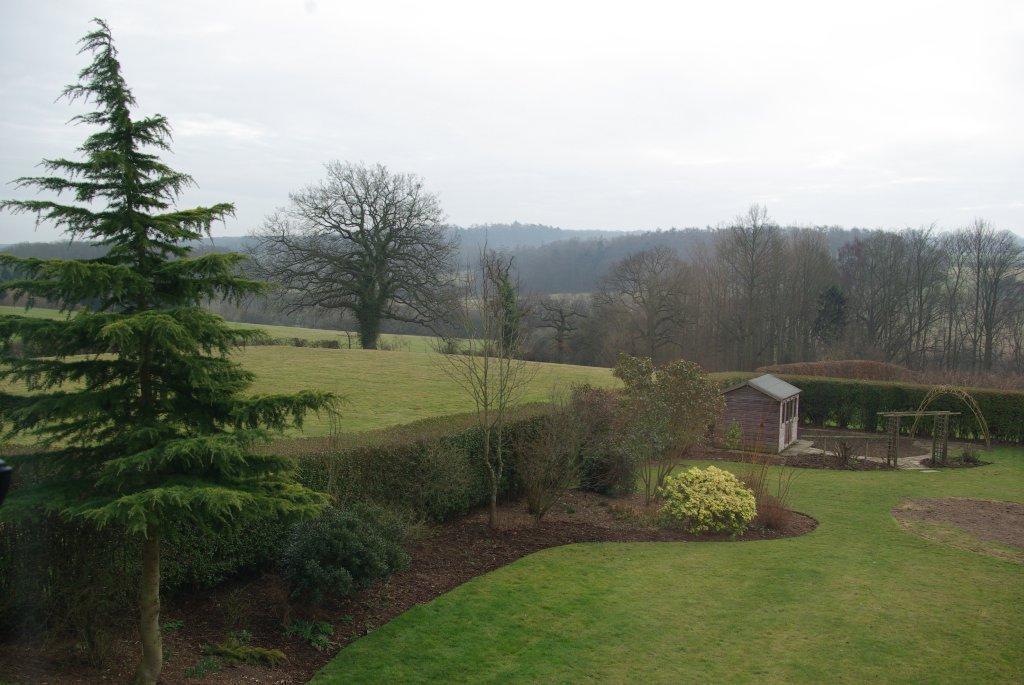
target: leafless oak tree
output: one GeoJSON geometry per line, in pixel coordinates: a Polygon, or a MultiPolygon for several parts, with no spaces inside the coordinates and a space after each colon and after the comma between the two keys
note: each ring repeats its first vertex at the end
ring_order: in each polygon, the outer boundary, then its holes
{"type": "Polygon", "coordinates": [[[290,309],[318,308],[349,311],[356,321],[363,348],[376,348],[382,322],[388,320],[430,325],[442,318],[449,300],[455,245],[442,224],[443,216],[437,196],[425,190],[422,179],[414,175],[393,173],[383,166],[333,162],[326,166],[327,179],[290,194],[290,204],[269,216],[256,236],[253,258],[260,276],[284,286],[284,305],[290,309]]]}
{"type": "Polygon", "coordinates": [[[621,320],[624,331],[630,339],[626,341],[629,350],[656,359],[664,359],[663,349],[674,347],[678,348],[681,342],[681,328],[687,320],[687,267],[671,248],[657,247],[628,256],[615,265],[603,281],[601,288],[594,296],[596,304],[604,310],[603,315],[621,320]]]}
{"type": "Polygon", "coordinates": [[[549,295],[538,298],[534,309],[536,313],[537,327],[550,330],[556,353],[560,359],[565,359],[569,352],[569,343],[571,338],[579,329],[582,322],[587,317],[585,301],[578,297],[562,297],[549,295]]]}

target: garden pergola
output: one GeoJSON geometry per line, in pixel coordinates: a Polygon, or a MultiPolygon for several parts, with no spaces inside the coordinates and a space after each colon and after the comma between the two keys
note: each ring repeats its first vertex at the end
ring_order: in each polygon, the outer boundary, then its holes
{"type": "Polygon", "coordinates": [[[898,465],[899,447],[901,422],[904,417],[915,417],[915,429],[921,417],[929,416],[933,417],[931,458],[933,464],[943,464],[947,462],[948,452],[949,418],[961,414],[957,412],[935,410],[937,411],[913,411],[879,412],[880,416],[885,417],[887,438],[886,453],[886,463],[895,469],[898,465]]]}

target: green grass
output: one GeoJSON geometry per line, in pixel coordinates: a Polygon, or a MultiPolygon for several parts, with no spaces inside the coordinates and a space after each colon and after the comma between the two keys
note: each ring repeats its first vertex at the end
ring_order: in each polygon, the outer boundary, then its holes
{"type": "MultiPolygon", "coordinates": [[[[255,373],[254,393],[292,392],[307,389],[318,389],[337,393],[343,397],[339,427],[342,431],[365,431],[411,422],[419,419],[465,412],[473,408],[471,400],[445,374],[442,366],[443,358],[433,351],[433,339],[425,336],[384,335],[384,341],[395,347],[397,351],[316,348],[287,346],[254,346],[237,350],[232,356],[255,373]]],[[[524,402],[549,400],[553,390],[584,382],[599,386],[616,385],[610,369],[556,364],[530,363],[533,377],[523,398],[524,402]]],[[[308,340],[345,339],[344,334],[335,331],[279,326],[258,326],[274,338],[297,337],[308,340]]],[[[325,416],[313,416],[297,434],[313,437],[325,434],[330,426],[325,416]]],[[[61,315],[55,309],[30,309],[28,315],[49,318],[61,315]]],[[[22,307],[0,307],[0,313],[26,313],[22,307]]]]}
{"type": "Polygon", "coordinates": [[[1024,670],[1024,566],[925,540],[903,530],[889,513],[903,498],[955,496],[1024,501],[1024,451],[1003,449],[993,454],[994,466],[932,473],[801,471],[794,483],[794,507],[817,517],[821,526],[808,536],[783,540],[734,543],[678,543],[580,544],[543,551],[471,581],[429,603],[413,609],[345,649],[318,674],[313,683],[372,682],[907,682],[1023,682],[1024,670]]]}
{"type": "MultiPolygon", "coordinates": [[[[340,427],[344,431],[363,431],[411,422],[423,418],[466,412],[473,408],[472,401],[444,372],[442,357],[436,353],[416,352],[305,348],[269,346],[245,348],[232,356],[257,374],[253,392],[290,392],[305,389],[317,389],[335,392],[343,396],[340,427]]],[[[616,383],[609,369],[555,364],[529,363],[534,375],[523,396],[524,402],[549,400],[553,389],[566,389],[576,382],[608,387],[616,383]]],[[[329,426],[325,417],[311,419],[301,434],[309,436],[323,435],[329,426]]]]}

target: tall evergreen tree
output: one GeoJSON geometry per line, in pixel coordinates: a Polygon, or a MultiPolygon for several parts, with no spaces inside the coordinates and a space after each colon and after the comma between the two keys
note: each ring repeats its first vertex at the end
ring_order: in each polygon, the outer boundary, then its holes
{"type": "Polygon", "coordinates": [[[254,332],[235,330],[200,306],[211,297],[237,298],[262,291],[262,283],[238,277],[239,254],[215,254],[192,258],[187,242],[207,236],[212,223],[233,214],[231,203],[177,210],[175,200],[193,179],[164,165],[153,151],[169,150],[170,127],[162,115],[133,119],[134,98],[123,77],[108,25],[96,19],[97,28],[82,39],[82,51],[93,59],[63,96],[93,104],[95,110],[71,120],[98,128],[79,149],[81,159],[49,159],[40,164],[50,175],[20,178],[19,185],[74,196],[75,205],[48,200],[11,200],[0,203],[0,209],[27,213],[106,248],[103,257],[86,260],[48,260],[1,257],[21,275],[0,285],[3,291],[59,303],[67,317],[53,321],[14,315],[0,316],[0,378],[27,386],[29,394],[0,393],[0,410],[6,436],[36,440],[41,449],[29,458],[45,476],[38,485],[17,488],[2,511],[5,517],[25,517],[44,510],[118,529],[142,539],[142,572],[139,598],[143,652],[135,682],[156,683],[163,659],[159,625],[160,544],[169,529],[183,524],[213,530],[246,516],[312,515],[322,507],[322,496],[295,483],[289,459],[253,449],[275,432],[300,423],[305,413],[330,407],[332,395],[307,391],[294,395],[244,396],[253,375],[228,359],[229,350],[258,336],[254,332]]]}

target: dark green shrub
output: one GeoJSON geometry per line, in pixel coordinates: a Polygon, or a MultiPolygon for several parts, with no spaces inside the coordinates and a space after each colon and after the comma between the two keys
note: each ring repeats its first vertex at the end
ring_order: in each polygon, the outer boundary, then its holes
{"type": "Polygon", "coordinates": [[[336,645],[330,639],[334,631],[333,627],[329,622],[323,621],[296,620],[289,624],[284,631],[285,637],[298,637],[318,651],[323,651],[336,645]]]}
{"type": "Polygon", "coordinates": [[[258,570],[273,562],[279,552],[280,542],[289,527],[286,521],[270,518],[256,518],[242,521],[235,526],[219,528],[214,534],[193,528],[182,527],[169,536],[162,553],[163,563],[161,582],[164,593],[173,594],[180,589],[209,588],[241,573],[258,570]]]}
{"type": "Polygon", "coordinates": [[[280,561],[281,574],[289,584],[294,598],[318,604],[327,596],[340,597],[367,586],[377,579],[386,577],[408,565],[409,557],[402,547],[404,532],[393,517],[370,505],[357,503],[345,508],[329,507],[318,518],[294,524],[284,543],[280,561]]]}

